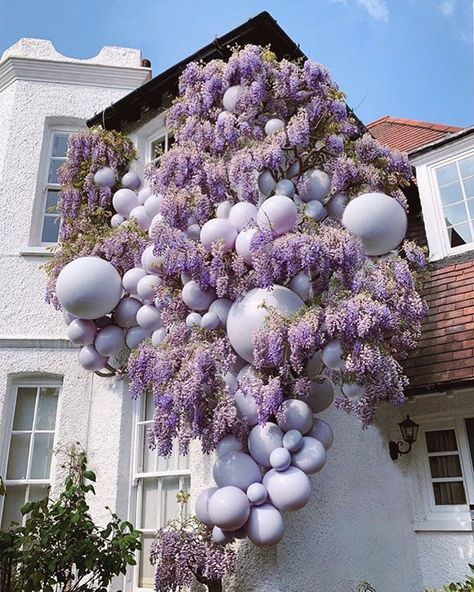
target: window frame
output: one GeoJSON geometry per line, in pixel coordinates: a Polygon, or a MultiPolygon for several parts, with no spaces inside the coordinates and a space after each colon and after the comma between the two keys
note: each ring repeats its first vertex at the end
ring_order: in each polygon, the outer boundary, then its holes
{"type": "Polygon", "coordinates": [[[152,148],[154,143],[160,140],[165,140],[165,147],[164,154],[168,151],[170,147],[169,144],[170,138],[174,138],[174,134],[173,134],[171,129],[166,126],[166,124],[163,124],[151,134],[146,138],[146,155],[145,160],[146,164],[155,164],[159,161],[160,157],[153,157],[152,148]]]}
{"type": "MultiPolygon", "coordinates": [[[[24,495],[28,494],[28,488],[32,485],[45,485],[51,488],[56,470],[56,460],[53,452],[58,443],[59,425],[59,421],[62,397],[61,398],[63,382],[61,378],[43,377],[32,377],[19,378],[11,382],[8,388],[10,398],[4,442],[3,452],[0,458],[0,463],[1,473],[5,486],[27,486],[27,491],[24,495]],[[51,462],[48,479],[34,479],[30,478],[22,479],[8,479],[6,475],[7,471],[13,431],[14,433],[27,432],[32,434],[41,433],[53,433],[52,453],[51,462]],[[56,410],[55,425],[54,430],[34,430],[34,424],[38,407],[38,392],[36,396],[34,414],[33,419],[32,430],[13,430],[13,425],[18,397],[18,392],[20,388],[33,388],[53,388],[58,389],[58,400],[56,410]]],[[[0,525],[3,518],[4,504],[5,500],[4,496],[0,496],[0,525]]],[[[31,468],[32,447],[30,443],[30,449],[28,455],[28,470],[31,468]]]]}

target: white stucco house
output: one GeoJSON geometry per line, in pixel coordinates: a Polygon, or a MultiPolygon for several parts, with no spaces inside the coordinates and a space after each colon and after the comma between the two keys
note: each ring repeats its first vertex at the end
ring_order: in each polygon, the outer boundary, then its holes
{"type": "MultiPolygon", "coordinates": [[[[76,60],[59,55],[48,40],[23,39],[5,51],[0,61],[0,274],[0,470],[9,494],[0,504],[0,518],[2,529],[19,517],[19,506],[58,486],[59,472],[53,453],[54,445],[78,440],[87,451],[91,467],[98,475],[93,510],[98,519],[105,518],[106,504],[143,531],[144,551],[139,554],[138,563],[116,587],[131,592],[142,592],[153,588],[153,571],[147,553],[155,530],[178,511],[174,494],[183,488],[194,496],[211,481],[211,460],[194,451],[187,459],[174,456],[165,462],[146,449],[145,432],[152,413],[146,400],[131,402],[126,383],[102,378],[81,369],[77,363],[77,351],[66,338],[62,317],[43,302],[45,275],[41,268],[56,240],[58,226],[54,209],[58,188],[56,173],[65,156],[67,135],[88,123],[122,131],[131,137],[139,150],[138,172],[155,157],[158,144],[166,150],[173,139],[165,125],[166,109],[176,89],[177,77],[186,61],[225,56],[229,43],[270,43],[277,56],[303,57],[302,52],[266,12],[261,14],[150,81],[150,68],[144,67],[138,50],[106,47],[92,60],[76,60]]],[[[474,237],[470,209],[474,199],[474,130],[384,118],[367,127],[378,139],[392,147],[408,149],[419,183],[409,188],[410,233],[428,244],[434,270],[425,292],[432,307],[417,354],[405,365],[412,382],[406,408],[382,407],[373,426],[363,431],[357,419],[331,408],[322,415],[334,428],[334,442],[327,467],[312,479],[314,492],[305,509],[286,517],[286,536],[276,549],[264,550],[245,542],[239,550],[238,572],[228,588],[236,592],[352,592],[362,580],[369,582],[377,592],[419,592],[463,577],[474,560],[474,540],[470,509],[474,501],[474,362],[474,301],[471,297],[474,274],[474,237]],[[412,451],[393,462],[389,455],[389,440],[400,440],[398,425],[408,413],[421,427],[412,451]]]]}

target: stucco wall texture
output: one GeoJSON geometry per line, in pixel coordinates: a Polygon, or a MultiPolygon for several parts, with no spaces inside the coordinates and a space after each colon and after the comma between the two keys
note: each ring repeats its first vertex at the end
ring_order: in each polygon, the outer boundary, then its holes
{"type": "MultiPolygon", "coordinates": [[[[454,407],[459,414],[474,415],[473,401],[469,393],[456,395],[449,400],[440,396],[421,398],[401,409],[383,405],[373,427],[362,431],[358,421],[332,408],[321,415],[333,426],[335,437],[325,469],[313,478],[313,494],[307,507],[285,517],[286,532],[283,542],[274,549],[259,549],[245,541],[238,550],[238,569],[228,586],[234,592],[352,592],[360,581],[369,581],[377,592],[415,592],[461,578],[474,558],[473,532],[415,531],[414,521],[423,521],[426,511],[421,494],[420,446],[416,444],[412,453],[395,463],[389,459],[387,441],[398,436],[396,425],[408,411],[412,417],[450,414],[454,407]]],[[[0,212],[0,377],[0,448],[4,453],[7,426],[12,414],[12,383],[17,377],[37,375],[60,375],[63,380],[58,420],[58,442],[80,441],[87,450],[91,467],[97,474],[97,495],[92,502],[93,514],[100,520],[106,520],[106,504],[126,518],[130,501],[130,471],[134,408],[125,383],[100,378],[82,370],[76,362],[77,350],[59,339],[66,337],[62,316],[44,303],[45,276],[40,266],[47,258],[20,254],[35,244],[38,219],[38,188],[42,148],[47,124],[77,124],[125,94],[126,90],[106,87],[19,80],[0,91],[0,193],[3,203],[0,212]],[[51,347],[35,345],[33,340],[40,337],[52,338],[51,347]]],[[[196,444],[191,453],[193,499],[210,481],[213,456],[204,457],[196,444]]],[[[4,54],[55,61],[50,45],[24,39],[4,54]]],[[[105,63],[139,68],[139,54],[118,48],[106,48],[105,63]]],[[[147,138],[163,124],[162,116],[132,134],[141,150],[147,138]]],[[[58,487],[58,473],[56,469],[53,490],[58,487]]],[[[124,585],[119,580],[115,589],[124,585]]]]}

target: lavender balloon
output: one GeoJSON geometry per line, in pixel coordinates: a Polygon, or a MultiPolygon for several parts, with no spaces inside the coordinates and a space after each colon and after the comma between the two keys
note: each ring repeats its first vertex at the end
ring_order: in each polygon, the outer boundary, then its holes
{"type": "Polygon", "coordinates": [[[97,328],[95,322],[91,320],[78,319],[74,319],[68,326],[67,334],[70,341],[78,345],[89,345],[93,343],[97,332],[97,328]]]}
{"type": "Polygon", "coordinates": [[[118,325],[110,325],[100,330],[96,337],[94,345],[98,353],[104,356],[108,357],[117,355],[125,345],[125,339],[123,331],[118,325]]]}
{"type": "Polygon", "coordinates": [[[200,327],[201,325],[202,316],[198,313],[197,312],[193,312],[189,314],[188,314],[185,321],[187,326],[190,327],[200,327]]]}
{"type": "Polygon", "coordinates": [[[136,294],[138,281],[147,275],[147,272],[142,268],[133,268],[124,273],[122,280],[122,284],[125,290],[131,294],[136,294]]]}
{"type": "Polygon", "coordinates": [[[277,471],[273,468],[263,477],[263,484],[267,489],[270,502],[278,509],[282,511],[293,511],[301,509],[309,500],[311,492],[311,484],[306,474],[296,467],[290,466],[284,471],[277,471]]]}
{"type": "Polygon", "coordinates": [[[246,530],[249,538],[255,545],[265,547],[277,545],[283,537],[284,531],[284,524],[282,515],[272,504],[264,504],[252,507],[249,518],[246,525],[246,530]]]}
{"type": "Polygon", "coordinates": [[[289,283],[288,287],[297,294],[303,301],[307,301],[309,299],[311,290],[311,282],[309,277],[307,273],[301,271],[292,278],[289,283]]]}
{"type": "Polygon", "coordinates": [[[230,299],[224,298],[218,298],[212,302],[209,307],[209,312],[215,313],[217,315],[221,327],[226,327],[227,319],[229,311],[233,303],[230,299]]]}
{"type": "Polygon", "coordinates": [[[153,219],[156,215],[160,213],[161,207],[163,200],[163,196],[159,195],[151,195],[145,200],[144,207],[145,211],[149,218],[153,219]]]}
{"type": "Polygon", "coordinates": [[[227,111],[232,112],[235,108],[239,99],[244,91],[244,87],[240,85],[235,85],[230,87],[225,91],[222,102],[224,107],[227,111]]]}
{"type": "Polygon", "coordinates": [[[140,205],[144,205],[149,196],[152,194],[151,188],[149,187],[143,187],[138,193],[138,198],[140,205]]]}
{"type": "Polygon", "coordinates": [[[215,218],[206,222],[203,226],[200,232],[200,241],[207,250],[211,250],[213,244],[217,242],[222,243],[225,252],[231,251],[234,247],[237,236],[237,230],[227,219],[219,218],[215,218]]]}
{"type": "Polygon", "coordinates": [[[128,328],[136,325],[136,316],[138,311],[142,305],[137,299],[130,297],[124,297],[119,303],[115,309],[113,315],[115,322],[121,327],[128,328]]]}
{"type": "Polygon", "coordinates": [[[291,464],[308,474],[313,474],[321,470],[327,460],[327,455],[326,450],[322,443],[313,437],[305,436],[303,439],[303,445],[298,451],[292,454],[291,464]]]}
{"type": "Polygon", "coordinates": [[[234,539],[232,532],[226,532],[214,525],[212,532],[212,539],[215,544],[220,545],[226,545],[234,539]]]}
{"type": "Polygon", "coordinates": [[[264,129],[267,136],[271,135],[275,133],[284,129],[285,125],[284,121],[280,119],[276,118],[271,118],[273,119],[268,120],[266,124],[264,129]]]}
{"type": "Polygon", "coordinates": [[[250,484],[246,493],[249,500],[252,504],[256,505],[260,505],[264,503],[267,499],[267,492],[264,486],[259,482],[250,484]]]}
{"type": "Polygon", "coordinates": [[[162,326],[160,312],[155,306],[150,304],[146,304],[139,309],[136,316],[137,324],[142,328],[150,331],[154,331],[162,326]]]}
{"type": "Polygon", "coordinates": [[[337,339],[333,339],[327,343],[324,347],[322,351],[322,360],[325,366],[329,368],[334,370],[343,368],[345,363],[344,359],[342,358],[343,354],[341,343],[337,339]]]}
{"type": "Polygon", "coordinates": [[[315,220],[318,221],[322,220],[326,214],[326,210],[322,203],[316,200],[306,203],[305,209],[304,207],[304,212],[306,216],[315,220]]]}
{"type": "Polygon", "coordinates": [[[140,179],[136,173],[130,171],[130,172],[127,173],[122,177],[121,182],[122,186],[133,190],[137,189],[140,185],[140,179]]]}
{"type": "Polygon", "coordinates": [[[213,467],[213,476],[216,483],[219,487],[228,486],[233,486],[246,491],[250,484],[256,482],[261,482],[262,476],[259,467],[253,459],[249,455],[237,450],[232,450],[218,458],[213,467]]]}
{"type": "Polygon", "coordinates": [[[308,435],[320,441],[327,450],[332,444],[333,440],[333,433],[332,429],[327,422],[319,418],[315,418],[313,426],[308,435]]]}
{"type": "Polygon", "coordinates": [[[251,265],[252,263],[251,242],[253,238],[258,231],[258,229],[254,228],[247,228],[240,231],[237,237],[235,244],[235,250],[237,254],[241,256],[248,265],[251,265]]]}
{"type": "Polygon", "coordinates": [[[209,311],[202,316],[201,323],[201,328],[208,330],[213,330],[218,328],[220,324],[220,320],[217,314],[214,312],[209,311]]]}
{"type": "Polygon", "coordinates": [[[270,463],[273,469],[278,471],[282,471],[288,468],[291,462],[291,456],[289,451],[283,447],[274,449],[270,455],[270,463]]]}
{"type": "Polygon", "coordinates": [[[154,247],[153,245],[150,245],[144,249],[141,258],[141,264],[144,269],[148,274],[152,274],[156,273],[159,269],[163,262],[163,257],[157,256],[153,253],[154,247]]]}
{"type": "Polygon", "coordinates": [[[107,359],[105,356],[101,356],[96,350],[93,345],[87,345],[82,347],[79,353],[78,360],[80,365],[85,369],[91,371],[98,371],[104,368],[105,364],[107,363],[107,359]]]}
{"type": "Polygon", "coordinates": [[[234,394],[234,402],[237,409],[237,413],[240,418],[245,421],[245,423],[251,427],[254,426],[258,423],[258,406],[253,396],[249,394],[246,394],[240,390],[236,390],[234,394]]]}
{"type": "Polygon", "coordinates": [[[284,400],[280,408],[278,422],[279,427],[285,432],[292,430],[297,430],[303,434],[304,434],[310,430],[313,424],[313,414],[309,405],[302,400],[294,399],[284,400]]]}
{"type": "Polygon", "coordinates": [[[125,218],[120,214],[114,214],[111,218],[111,227],[114,228],[115,228],[121,225],[125,220],[125,218]]]}
{"type": "Polygon", "coordinates": [[[362,386],[355,383],[344,383],[341,389],[345,396],[352,400],[353,402],[357,402],[364,396],[365,392],[362,386]]]}
{"type": "Polygon", "coordinates": [[[331,406],[334,396],[334,388],[332,382],[328,379],[325,378],[321,381],[315,381],[311,383],[310,391],[310,395],[307,402],[313,413],[320,413],[331,406]]]}
{"type": "Polygon", "coordinates": [[[281,179],[277,184],[275,188],[275,193],[279,195],[283,195],[288,197],[293,198],[295,194],[295,186],[293,182],[287,179],[281,179]]]}
{"type": "Polygon", "coordinates": [[[209,517],[213,524],[226,531],[236,530],[245,524],[250,514],[250,504],[246,495],[241,489],[231,486],[226,486],[215,491],[209,500],[208,507],[209,517]]]}
{"type": "Polygon", "coordinates": [[[257,216],[258,211],[255,205],[249,202],[239,202],[233,206],[230,210],[228,218],[229,222],[239,231],[251,224],[256,222],[257,216]]]}
{"type": "Polygon", "coordinates": [[[129,348],[132,349],[136,348],[140,343],[150,336],[151,331],[142,328],[137,326],[130,328],[127,332],[126,339],[126,343],[129,348]]]}
{"type": "Polygon", "coordinates": [[[139,203],[137,194],[129,188],[124,188],[117,191],[114,195],[112,200],[112,204],[116,212],[127,218],[132,210],[136,207],[140,205],[139,203]]]}
{"type": "Polygon", "coordinates": [[[161,344],[164,340],[166,336],[167,333],[165,327],[160,328],[153,331],[151,338],[153,347],[156,347],[161,344]]]}
{"type": "Polygon", "coordinates": [[[242,450],[242,444],[238,438],[233,434],[228,434],[221,439],[217,444],[216,449],[218,457],[221,457],[231,452],[237,452],[242,450]]]}
{"type": "Polygon", "coordinates": [[[139,205],[132,209],[129,215],[129,219],[135,221],[142,229],[146,231],[150,227],[151,223],[151,219],[147,214],[143,205],[139,205]]]}
{"type": "Polygon", "coordinates": [[[341,193],[336,193],[329,201],[326,206],[327,214],[331,219],[337,220],[341,220],[342,218],[347,201],[347,197],[341,193]]]}
{"type": "Polygon", "coordinates": [[[328,195],[331,185],[331,179],[324,171],[313,169],[303,174],[299,184],[299,194],[304,202],[309,202],[315,200],[322,201],[328,195]]]}
{"type": "Polygon", "coordinates": [[[158,276],[150,274],[140,279],[137,285],[137,294],[144,304],[150,304],[154,301],[156,289],[162,282],[158,276]]]}
{"type": "Polygon", "coordinates": [[[231,202],[227,201],[222,202],[217,206],[216,211],[216,218],[218,218],[225,219],[229,217],[230,209],[231,211],[232,206],[231,202]]]}
{"type": "Polygon", "coordinates": [[[109,167],[103,167],[98,169],[94,175],[94,182],[98,185],[102,187],[108,187],[110,188],[114,186],[116,181],[115,177],[115,173],[113,169],[109,167]]]}
{"type": "Polygon", "coordinates": [[[211,303],[215,300],[216,296],[214,290],[203,290],[195,280],[191,280],[185,284],[182,290],[182,299],[187,306],[193,310],[200,311],[204,311],[208,309],[211,303]]]}
{"type": "Polygon", "coordinates": [[[323,365],[322,360],[321,351],[318,351],[313,354],[306,364],[305,369],[306,373],[309,378],[313,378],[317,376],[321,373],[323,365]]]}
{"type": "Polygon", "coordinates": [[[285,196],[276,195],[267,199],[261,206],[257,215],[257,225],[263,230],[272,230],[278,235],[284,234],[292,229],[296,224],[298,217],[298,212],[297,207],[292,200],[285,196]]]}
{"type": "Polygon", "coordinates": [[[277,448],[283,447],[283,433],[279,426],[271,422],[267,422],[266,424],[253,426],[248,438],[248,446],[251,456],[261,465],[268,468],[271,467],[270,458],[271,453],[277,448]]]}
{"type": "Polygon", "coordinates": [[[267,197],[271,195],[274,190],[276,186],[276,183],[270,171],[266,170],[259,174],[258,181],[258,185],[259,189],[263,196],[267,197]]]}
{"type": "Polygon", "coordinates": [[[300,431],[295,429],[291,429],[285,433],[283,437],[283,447],[287,449],[290,452],[296,452],[303,444],[303,436],[300,431]]]}
{"type": "Polygon", "coordinates": [[[195,511],[196,515],[201,522],[207,526],[213,526],[213,522],[210,520],[208,505],[209,507],[209,502],[212,496],[218,489],[217,487],[213,487],[206,489],[200,493],[196,500],[195,507],[195,511]]]}

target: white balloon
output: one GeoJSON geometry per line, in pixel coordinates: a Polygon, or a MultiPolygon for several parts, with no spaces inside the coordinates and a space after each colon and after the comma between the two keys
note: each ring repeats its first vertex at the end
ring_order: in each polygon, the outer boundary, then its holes
{"type": "Polygon", "coordinates": [[[141,257],[141,262],[142,266],[148,274],[152,274],[157,273],[164,260],[162,256],[157,256],[153,254],[154,245],[148,245],[144,250],[141,257]]]}
{"type": "Polygon", "coordinates": [[[270,196],[270,195],[274,190],[276,186],[276,182],[273,177],[273,176],[269,170],[264,170],[266,171],[261,172],[258,178],[258,186],[261,193],[266,197],[270,196]]]}
{"type": "Polygon", "coordinates": [[[303,439],[303,444],[299,450],[293,453],[291,463],[296,467],[308,474],[313,474],[319,471],[325,464],[327,460],[327,453],[325,448],[321,442],[313,437],[305,436],[303,439]]]}
{"type": "Polygon", "coordinates": [[[346,397],[350,399],[354,402],[358,402],[365,394],[363,387],[355,383],[346,383],[342,385],[342,391],[346,397]]]}
{"type": "Polygon", "coordinates": [[[124,273],[122,280],[122,284],[124,289],[131,294],[136,294],[138,281],[147,275],[147,272],[142,268],[133,268],[124,273]]]}
{"type": "Polygon", "coordinates": [[[332,219],[337,220],[341,220],[347,201],[347,197],[341,193],[336,193],[330,200],[326,206],[327,215],[332,219]]]}
{"type": "Polygon", "coordinates": [[[226,327],[228,313],[233,303],[230,299],[224,298],[218,298],[213,301],[209,307],[209,312],[215,313],[218,316],[221,327],[226,327]]]}
{"type": "Polygon", "coordinates": [[[322,220],[326,214],[326,210],[322,203],[316,200],[306,203],[304,210],[305,215],[317,221],[322,220]]]}
{"type": "Polygon", "coordinates": [[[284,531],[284,527],[283,518],[280,512],[271,504],[265,504],[258,506],[253,506],[251,510],[246,526],[246,530],[249,538],[256,546],[273,546],[279,543],[283,537],[284,531]]]}
{"type": "Polygon", "coordinates": [[[144,208],[147,215],[152,219],[158,214],[160,213],[161,206],[163,199],[163,195],[153,195],[155,194],[149,196],[146,200],[144,204],[144,208]]]}
{"type": "Polygon", "coordinates": [[[67,264],[59,274],[56,284],[56,295],[63,309],[80,318],[89,320],[98,318],[111,312],[119,301],[122,293],[122,284],[120,275],[112,264],[98,257],[80,257],[67,264]]]}
{"type": "Polygon", "coordinates": [[[231,224],[239,231],[253,223],[255,223],[257,216],[257,209],[255,205],[249,202],[243,201],[232,206],[229,213],[228,219],[231,224]]]}
{"type": "Polygon", "coordinates": [[[247,454],[238,450],[231,450],[218,458],[213,467],[213,477],[216,483],[219,487],[228,486],[234,486],[246,491],[250,484],[256,482],[261,482],[262,476],[259,467],[253,458],[247,454]]]}
{"type": "Polygon", "coordinates": [[[203,315],[201,321],[201,325],[200,325],[202,329],[211,330],[218,329],[220,322],[218,315],[214,312],[209,311],[203,315]]]}
{"type": "Polygon", "coordinates": [[[67,334],[70,341],[78,345],[89,345],[93,343],[97,332],[97,328],[95,322],[91,320],[78,319],[74,319],[68,326],[67,334]]]}
{"type": "Polygon", "coordinates": [[[307,401],[308,404],[311,408],[313,413],[320,413],[328,408],[332,403],[334,396],[334,388],[332,383],[329,379],[325,378],[320,382],[315,381],[311,383],[310,391],[310,395],[307,401]]]}
{"type": "Polygon", "coordinates": [[[82,347],[79,353],[78,359],[79,363],[84,369],[92,371],[98,371],[104,368],[104,367],[107,362],[107,358],[99,354],[96,350],[93,345],[87,345],[82,347]]]}
{"type": "Polygon", "coordinates": [[[271,453],[277,448],[283,447],[283,433],[279,426],[273,423],[268,422],[262,425],[256,425],[250,432],[248,439],[248,445],[249,451],[253,458],[261,465],[267,468],[271,466],[270,459],[271,453]]]}
{"type": "Polygon", "coordinates": [[[288,287],[299,296],[303,301],[307,301],[310,296],[311,286],[311,282],[309,277],[307,273],[301,271],[293,277],[289,282],[288,287]]]}
{"type": "Polygon", "coordinates": [[[242,451],[242,444],[240,440],[233,434],[228,434],[221,439],[217,444],[216,449],[218,457],[221,457],[231,452],[242,451]]]}
{"type": "Polygon", "coordinates": [[[224,252],[228,252],[232,250],[235,244],[235,241],[237,237],[237,231],[228,219],[220,218],[215,218],[206,222],[200,230],[200,241],[207,250],[211,250],[213,243],[218,242],[222,242],[224,247],[224,252]]]}
{"type": "Polygon", "coordinates": [[[253,362],[253,352],[254,348],[252,340],[253,334],[262,327],[269,313],[267,308],[273,308],[285,317],[290,317],[305,305],[299,296],[286,287],[274,285],[271,290],[255,288],[246,293],[242,300],[235,302],[230,309],[227,320],[227,332],[231,345],[240,356],[249,362],[253,362]]]}
{"type": "Polygon", "coordinates": [[[129,215],[129,220],[135,220],[138,225],[145,231],[150,227],[151,223],[151,218],[147,214],[143,205],[139,205],[132,209],[129,215]]]}
{"type": "Polygon", "coordinates": [[[144,304],[138,311],[136,317],[137,324],[142,328],[150,331],[154,331],[162,327],[162,323],[161,319],[160,312],[154,305],[150,304],[144,304]]]}
{"type": "Polygon", "coordinates": [[[217,206],[216,211],[216,218],[220,218],[224,219],[228,218],[232,206],[231,202],[226,200],[222,202],[217,206]]]}
{"type": "Polygon", "coordinates": [[[240,384],[248,377],[246,376],[254,376],[256,375],[255,371],[255,367],[250,364],[246,364],[245,366],[241,367],[237,374],[237,379],[240,384]]]}
{"type": "Polygon", "coordinates": [[[343,369],[345,362],[342,357],[343,353],[342,347],[338,339],[333,339],[326,344],[322,350],[322,360],[325,366],[333,370],[338,369],[343,369]]]}
{"type": "Polygon", "coordinates": [[[150,331],[137,326],[135,326],[130,328],[127,332],[126,339],[126,343],[129,348],[132,349],[136,348],[140,343],[150,336],[150,331]]]}
{"type": "Polygon", "coordinates": [[[275,188],[275,193],[279,195],[283,195],[288,197],[293,198],[295,194],[295,186],[293,182],[287,179],[281,179],[277,184],[275,188]]]}
{"type": "Polygon", "coordinates": [[[209,509],[208,511],[209,501],[212,496],[218,489],[217,487],[213,487],[206,489],[199,494],[196,500],[195,507],[195,511],[196,515],[201,522],[207,526],[213,526],[212,522],[209,515],[209,509]]]}
{"type": "Polygon", "coordinates": [[[309,433],[307,435],[317,439],[321,442],[327,450],[332,444],[333,440],[333,433],[332,429],[327,422],[319,418],[315,418],[313,426],[309,433]]]}
{"type": "Polygon", "coordinates": [[[112,324],[101,329],[97,335],[94,345],[99,354],[108,357],[117,355],[125,345],[125,338],[122,329],[118,326],[112,324]]]}
{"type": "Polygon", "coordinates": [[[285,196],[275,195],[263,202],[258,211],[257,218],[257,224],[262,229],[271,229],[278,235],[284,234],[295,227],[298,217],[298,212],[297,207],[293,200],[285,196]]]}
{"type": "Polygon", "coordinates": [[[282,471],[288,468],[291,462],[291,456],[289,451],[284,447],[274,449],[270,455],[270,463],[273,468],[278,471],[282,471]]]}
{"type": "Polygon", "coordinates": [[[244,90],[244,87],[240,85],[235,85],[230,87],[225,91],[222,102],[224,107],[227,111],[231,112],[235,109],[236,105],[244,90]]]}
{"type": "Polygon", "coordinates": [[[121,182],[122,186],[133,190],[137,189],[140,185],[140,179],[136,173],[129,171],[122,177],[121,182]]]}
{"type": "Polygon", "coordinates": [[[185,284],[182,290],[182,299],[187,306],[193,310],[199,311],[203,311],[207,310],[216,297],[214,290],[211,289],[207,290],[203,290],[195,280],[191,280],[185,284]]]}
{"type": "Polygon", "coordinates": [[[280,428],[285,432],[292,430],[297,430],[303,434],[304,434],[310,430],[313,424],[313,414],[309,405],[302,400],[294,399],[286,399],[281,405],[277,422],[280,428]]]}
{"type": "Polygon", "coordinates": [[[405,210],[394,198],[382,193],[368,193],[359,196],[349,202],[344,211],[342,218],[343,225],[352,233],[361,238],[368,255],[373,256],[383,255],[396,248],[402,241],[405,236],[407,228],[407,216],[405,210]]]}
{"type": "Polygon", "coordinates": [[[166,336],[166,330],[163,326],[153,332],[151,337],[153,346],[156,347],[162,343],[166,336]]]}
{"type": "Polygon", "coordinates": [[[127,218],[132,210],[136,207],[140,205],[138,199],[137,194],[132,190],[127,188],[123,188],[118,190],[114,195],[112,201],[113,206],[116,212],[127,218]]]}
{"type": "Polygon", "coordinates": [[[116,181],[115,176],[115,172],[112,168],[108,167],[103,167],[98,169],[94,175],[94,181],[97,185],[106,187],[110,187],[110,188],[114,186],[116,181]]]}
{"type": "Polygon", "coordinates": [[[299,194],[304,202],[309,202],[315,200],[322,201],[329,193],[331,185],[331,179],[324,171],[313,169],[303,174],[299,184],[299,194]]]}
{"type": "Polygon", "coordinates": [[[258,228],[247,228],[240,231],[236,239],[235,246],[235,250],[237,254],[241,256],[248,265],[252,264],[251,242],[256,233],[258,232],[258,228]]]}
{"type": "Polygon", "coordinates": [[[263,484],[266,488],[268,492],[269,501],[278,509],[282,511],[293,511],[301,509],[309,500],[311,492],[311,485],[309,479],[305,473],[296,467],[290,466],[284,471],[277,471],[273,469],[266,473],[263,479],[263,484]]]}
{"type": "Polygon", "coordinates": [[[277,118],[273,118],[273,119],[268,120],[266,124],[264,129],[267,136],[272,135],[272,134],[281,130],[285,128],[285,124],[283,120],[277,118]]]}
{"type": "Polygon", "coordinates": [[[137,286],[137,294],[144,304],[150,304],[154,301],[155,297],[156,288],[162,283],[161,279],[155,275],[147,275],[139,280],[137,286]]]}
{"type": "Polygon", "coordinates": [[[138,311],[142,305],[137,299],[130,297],[124,297],[119,303],[115,309],[113,313],[114,320],[120,327],[128,328],[136,325],[136,316],[138,311]]]}
{"type": "Polygon", "coordinates": [[[257,482],[249,485],[246,492],[249,500],[252,504],[256,505],[260,505],[266,502],[267,498],[267,492],[263,484],[257,482]]]}
{"type": "Polygon", "coordinates": [[[191,328],[192,326],[200,327],[201,325],[202,316],[198,313],[196,312],[192,312],[187,315],[186,320],[186,322],[185,320],[187,326],[191,328]]]}
{"type": "Polygon", "coordinates": [[[240,418],[245,421],[245,423],[251,427],[256,425],[258,422],[258,407],[256,402],[253,396],[249,394],[245,394],[240,390],[236,390],[233,396],[235,405],[237,409],[237,413],[240,418]]]}
{"type": "Polygon", "coordinates": [[[111,227],[114,228],[115,228],[121,225],[125,220],[125,218],[120,214],[114,214],[111,218],[111,227]]]}
{"type": "Polygon", "coordinates": [[[143,187],[138,193],[138,198],[140,205],[144,205],[149,196],[153,193],[150,187],[143,187]]]}
{"type": "Polygon", "coordinates": [[[228,531],[235,530],[243,526],[246,522],[250,513],[250,504],[246,495],[241,489],[231,486],[225,486],[214,492],[210,498],[208,505],[208,510],[210,519],[215,525],[224,530],[228,531]]]}
{"type": "Polygon", "coordinates": [[[321,350],[319,350],[313,354],[306,364],[305,369],[306,373],[309,378],[313,378],[317,376],[321,373],[323,366],[321,354],[321,350]]]}

